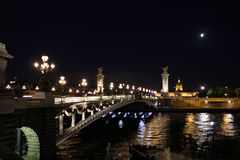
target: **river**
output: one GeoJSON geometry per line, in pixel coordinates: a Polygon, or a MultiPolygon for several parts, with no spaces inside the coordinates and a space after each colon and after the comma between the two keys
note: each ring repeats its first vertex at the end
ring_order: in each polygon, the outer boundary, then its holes
{"type": "Polygon", "coordinates": [[[214,159],[218,159],[217,157],[233,159],[233,158],[240,159],[240,140],[239,136],[240,132],[240,114],[222,113],[150,113],[123,113],[119,112],[109,114],[105,117],[95,122],[82,130],[77,134],[73,136],[57,148],[57,153],[58,159],[68,159],[97,160],[103,159],[108,143],[111,143],[113,159],[120,160],[127,159],[129,145],[133,145],[135,144],[156,146],[160,148],[170,147],[171,151],[179,154],[188,149],[197,153],[200,158],[198,159],[208,159],[209,154],[214,155],[214,159]],[[186,141],[190,139],[192,142],[186,141]]]}

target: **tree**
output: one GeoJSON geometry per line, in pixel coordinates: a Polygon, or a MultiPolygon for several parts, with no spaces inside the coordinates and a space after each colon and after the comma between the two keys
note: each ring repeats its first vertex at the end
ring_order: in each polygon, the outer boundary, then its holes
{"type": "Polygon", "coordinates": [[[240,88],[236,88],[235,90],[237,97],[238,98],[239,98],[240,92],[240,88]]]}

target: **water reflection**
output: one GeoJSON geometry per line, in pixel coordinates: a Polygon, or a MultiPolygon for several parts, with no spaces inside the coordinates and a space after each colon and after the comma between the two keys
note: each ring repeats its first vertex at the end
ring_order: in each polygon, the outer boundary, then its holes
{"type": "Polygon", "coordinates": [[[200,147],[204,142],[208,142],[212,141],[214,133],[213,127],[214,123],[215,122],[211,121],[210,116],[208,113],[200,113],[196,114],[197,118],[196,125],[197,123],[198,133],[199,139],[198,139],[197,143],[200,147]]]}
{"type": "Polygon", "coordinates": [[[213,140],[214,132],[214,121],[211,119],[210,114],[206,113],[198,113],[195,115],[191,113],[188,113],[185,118],[185,122],[184,131],[183,129],[184,134],[190,134],[193,139],[195,139],[197,144],[199,148],[202,147],[203,144],[207,142],[211,142],[213,140]]]}
{"type": "Polygon", "coordinates": [[[193,137],[191,138],[198,139],[198,136],[196,124],[195,121],[196,123],[196,116],[192,113],[188,113],[185,118],[185,124],[183,132],[185,134],[189,134],[193,137]]]}
{"type": "Polygon", "coordinates": [[[123,128],[123,121],[121,120],[119,120],[118,125],[119,128],[123,128]]]}
{"type": "MultiPolygon", "coordinates": [[[[65,157],[77,157],[80,159],[79,153],[85,152],[89,146],[95,146],[94,152],[98,153],[105,152],[106,144],[111,142],[113,154],[115,159],[119,159],[128,156],[128,146],[136,144],[156,146],[160,148],[164,148],[169,146],[169,144],[176,148],[171,148],[173,152],[178,152],[187,148],[182,148],[181,144],[183,140],[181,138],[184,133],[192,136],[194,145],[197,144],[198,151],[203,151],[203,147],[209,146],[212,147],[213,142],[216,150],[223,154],[224,149],[228,150],[230,148],[230,153],[238,153],[239,143],[239,128],[238,121],[240,118],[240,114],[227,114],[219,113],[215,114],[203,113],[151,113],[141,112],[136,114],[132,112],[121,112],[109,114],[104,118],[83,129],[78,135],[72,137],[58,148],[60,159],[68,159],[65,157]],[[111,117],[115,114],[118,116],[114,118],[111,117]],[[225,147],[227,143],[229,147],[225,147]],[[225,142],[225,140],[230,140],[225,142]]],[[[201,152],[205,154],[207,152],[201,152]]]]}
{"type": "Polygon", "coordinates": [[[143,145],[147,145],[158,146],[162,148],[164,148],[165,147],[167,142],[168,129],[170,118],[169,120],[169,115],[163,115],[159,114],[150,121],[149,122],[145,122],[143,119],[139,121],[139,124],[137,134],[137,143],[143,145]]]}
{"type": "Polygon", "coordinates": [[[224,114],[222,120],[220,127],[220,133],[219,133],[220,135],[229,136],[233,136],[237,135],[236,126],[235,128],[234,122],[234,118],[232,114],[224,114]]]}

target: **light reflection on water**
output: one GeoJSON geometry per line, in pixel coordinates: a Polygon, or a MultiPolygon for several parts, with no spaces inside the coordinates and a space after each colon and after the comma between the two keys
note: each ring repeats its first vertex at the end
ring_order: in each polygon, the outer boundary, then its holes
{"type": "Polygon", "coordinates": [[[234,121],[234,117],[232,114],[228,114],[214,115],[207,113],[199,113],[195,114],[191,113],[187,113],[185,119],[184,134],[190,134],[192,138],[196,140],[199,148],[205,142],[209,142],[213,141],[214,136],[217,134],[224,136],[236,136],[238,131],[237,130],[236,124],[234,121]]]}
{"type": "Polygon", "coordinates": [[[159,114],[155,116],[157,117],[150,120],[152,121],[144,122],[144,120],[140,120],[139,123],[137,134],[137,138],[136,143],[139,144],[144,145],[148,145],[157,146],[162,148],[166,146],[167,136],[168,129],[169,117],[168,115],[163,115],[159,114]]]}
{"type": "Polygon", "coordinates": [[[197,144],[200,145],[202,145],[204,142],[211,141],[213,137],[212,136],[214,132],[213,127],[214,123],[211,118],[209,114],[207,113],[200,113],[196,114],[196,116],[197,118],[195,124],[196,122],[197,127],[197,131],[196,135],[197,134],[199,138],[197,141],[197,144]]]}
{"type": "MultiPolygon", "coordinates": [[[[89,135],[90,132],[93,136],[86,137],[81,139],[81,136],[79,136],[78,145],[84,146],[85,142],[87,144],[91,141],[97,142],[104,139],[103,136],[105,136],[105,140],[104,145],[111,141],[113,154],[114,155],[119,157],[128,155],[128,146],[136,144],[145,145],[149,145],[156,146],[162,148],[169,147],[170,144],[177,148],[182,140],[180,135],[184,135],[188,134],[195,140],[198,147],[199,148],[206,142],[216,141],[220,138],[232,137],[234,141],[238,141],[239,130],[239,126],[238,122],[240,118],[240,114],[232,114],[220,113],[216,114],[204,113],[160,113],[154,114],[152,118],[145,119],[148,115],[152,115],[152,113],[142,113],[136,114],[127,112],[129,113],[120,113],[121,117],[116,116],[114,119],[111,115],[103,122],[104,126],[101,126],[101,124],[97,124],[99,130],[95,133],[91,133],[95,131],[95,126],[92,127],[92,129],[86,130],[84,135],[89,135]],[[116,120],[116,123],[112,122],[116,120]]],[[[75,145],[74,149],[78,148],[77,147],[77,142],[72,142],[68,144],[72,144],[75,145]]],[[[237,146],[232,146],[234,150],[237,146]]],[[[106,150],[103,147],[99,149],[106,150]]],[[[77,141],[74,138],[73,141],[77,141]]],[[[116,113],[112,113],[114,114],[119,115],[116,113]]],[[[67,153],[63,150],[62,152],[67,153]]]]}
{"type": "Polygon", "coordinates": [[[221,130],[220,129],[220,134],[226,136],[235,136],[237,135],[236,124],[234,122],[234,116],[231,114],[224,114],[222,118],[222,122],[220,126],[221,130]]]}

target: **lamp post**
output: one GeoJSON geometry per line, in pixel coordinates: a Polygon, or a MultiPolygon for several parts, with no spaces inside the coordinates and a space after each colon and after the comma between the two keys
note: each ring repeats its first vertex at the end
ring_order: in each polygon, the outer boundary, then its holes
{"type": "MultiPolygon", "coordinates": [[[[66,83],[65,77],[64,76],[60,76],[59,84],[61,85],[61,108],[59,118],[59,134],[62,135],[63,133],[63,116],[62,112],[63,106],[63,98],[64,90],[64,86],[66,83]]],[[[55,88],[54,89],[55,91],[55,88]]]]}
{"type": "Polygon", "coordinates": [[[40,89],[43,91],[49,92],[50,90],[50,84],[47,78],[47,74],[48,72],[53,70],[55,68],[55,64],[53,63],[49,64],[51,63],[48,63],[48,58],[49,60],[48,56],[44,55],[41,58],[42,62],[41,63],[37,62],[34,63],[34,67],[42,73],[42,76],[39,83],[40,85],[40,89]]]}
{"type": "Polygon", "coordinates": [[[86,79],[82,79],[81,84],[82,87],[83,85],[83,92],[85,98],[85,88],[88,84],[86,79]]]}
{"type": "MultiPolygon", "coordinates": [[[[63,98],[64,90],[64,86],[66,83],[65,77],[64,76],[60,76],[59,84],[61,85],[61,104],[62,106],[63,98]]],[[[55,88],[52,88],[52,91],[55,91],[55,88]]]]}
{"type": "Polygon", "coordinates": [[[126,96],[125,94],[126,99],[128,99],[129,91],[130,87],[127,83],[126,88],[126,96]]]}
{"type": "Polygon", "coordinates": [[[114,87],[114,83],[112,81],[109,86],[112,96],[112,101],[114,99],[113,95],[114,95],[113,91],[114,87]]]}
{"type": "Polygon", "coordinates": [[[205,95],[205,93],[206,87],[202,85],[201,87],[200,85],[200,97],[204,97],[205,95]]]}
{"type": "Polygon", "coordinates": [[[123,84],[120,83],[118,87],[120,91],[120,94],[122,94],[123,84]]]}
{"type": "Polygon", "coordinates": [[[135,86],[133,84],[131,94],[132,98],[134,98],[135,86]]]}

